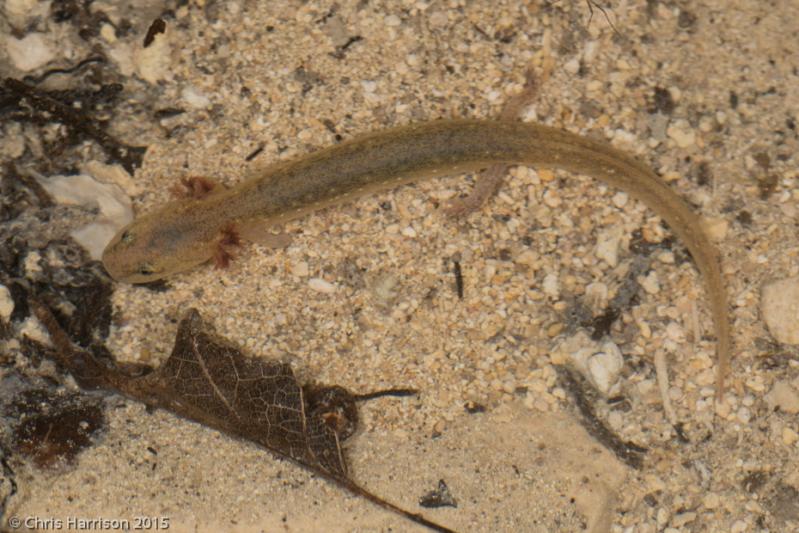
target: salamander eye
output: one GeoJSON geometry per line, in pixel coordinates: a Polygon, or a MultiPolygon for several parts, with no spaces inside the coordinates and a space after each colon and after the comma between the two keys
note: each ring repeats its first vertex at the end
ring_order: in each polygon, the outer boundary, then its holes
{"type": "Polygon", "coordinates": [[[149,263],[144,263],[139,266],[138,273],[141,275],[145,276],[149,276],[155,273],[155,271],[149,263]]]}
{"type": "Polygon", "coordinates": [[[119,241],[125,244],[131,244],[134,240],[134,235],[131,231],[127,230],[122,233],[122,234],[119,241]]]}

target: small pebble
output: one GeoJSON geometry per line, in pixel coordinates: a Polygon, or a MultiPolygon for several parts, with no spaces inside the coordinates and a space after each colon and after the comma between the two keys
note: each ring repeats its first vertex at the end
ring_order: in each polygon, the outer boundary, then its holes
{"type": "Polygon", "coordinates": [[[601,282],[595,282],[587,285],[585,292],[585,300],[587,305],[595,312],[600,312],[607,306],[608,296],[608,288],[606,284],[601,282]]]}
{"type": "Polygon", "coordinates": [[[776,382],[765,398],[770,411],[778,410],[785,413],[791,414],[795,414],[799,413],[799,392],[787,381],[776,382]]]}
{"type": "Polygon", "coordinates": [[[746,424],[750,422],[751,418],[751,412],[749,408],[745,407],[738,408],[736,415],[738,420],[742,423],[746,424]]]}
{"type": "Polygon", "coordinates": [[[0,317],[3,321],[8,322],[12,313],[14,309],[14,303],[12,298],[10,292],[6,286],[0,284],[0,317]]]}
{"type": "Polygon", "coordinates": [[[303,261],[299,261],[292,266],[291,271],[291,275],[298,277],[306,277],[309,273],[309,266],[307,262],[303,261]]]}
{"type": "Polygon", "coordinates": [[[166,33],[158,33],[148,47],[144,48],[140,47],[136,49],[133,55],[133,65],[138,76],[144,80],[151,84],[155,84],[162,80],[171,80],[174,74],[172,66],[172,47],[166,33]]]}
{"type": "Polygon", "coordinates": [[[612,203],[618,208],[623,208],[628,202],[629,197],[627,193],[621,192],[617,192],[612,198],[612,203]]]}
{"type": "Polygon", "coordinates": [[[397,27],[401,25],[401,19],[397,16],[392,14],[386,17],[385,16],[384,22],[386,26],[391,27],[397,27]]]}
{"type": "Polygon", "coordinates": [[[580,62],[577,58],[573,58],[566,63],[563,68],[568,73],[572,75],[576,75],[579,71],[580,67],[580,62]]]}
{"type": "Polygon", "coordinates": [[[640,285],[648,294],[659,294],[660,288],[656,271],[652,271],[645,277],[639,276],[637,280],[640,285]]]}
{"type": "Polygon", "coordinates": [[[670,514],[666,508],[660,507],[657,512],[656,519],[659,527],[662,528],[669,522],[670,514]]]}
{"type": "Polygon", "coordinates": [[[703,500],[703,504],[705,508],[710,510],[715,509],[719,506],[720,500],[718,495],[714,493],[710,493],[705,496],[703,500]]]}
{"type": "Polygon", "coordinates": [[[193,86],[186,86],[181,92],[181,99],[190,107],[194,109],[203,109],[209,107],[211,103],[210,99],[193,86]]]}
{"type": "Polygon", "coordinates": [[[697,515],[695,512],[684,512],[674,516],[671,523],[673,527],[680,528],[687,524],[692,522],[696,519],[697,515]]]}
{"type": "Polygon", "coordinates": [[[30,32],[21,39],[17,39],[10,36],[6,37],[6,51],[9,58],[16,68],[24,72],[32,71],[42,66],[55,59],[56,54],[51,44],[44,34],[35,32],[30,32]]]}
{"type": "Polygon", "coordinates": [[[778,342],[788,344],[799,344],[799,276],[785,279],[773,281],[762,286],[760,306],[763,318],[770,333],[778,342]]]}
{"type": "Polygon", "coordinates": [[[543,292],[547,295],[553,298],[557,298],[559,295],[559,282],[557,274],[547,274],[544,279],[542,286],[543,292]]]}
{"type": "Polygon", "coordinates": [[[734,522],[730,529],[730,533],[743,533],[748,530],[748,524],[743,520],[738,520],[734,522]]]}
{"type": "Polygon", "coordinates": [[[667,135],[681,148],[687,148],[695,144],[696,136],[695,138],[695,133],[686,120],[678,120],[667,128],[667,135]]]}
{"type": "Polygon", "coordinates": [[[551,208],[555,208],[559,207],[562,203],[562,201],[555,190],[551,189],[547,189],[543,196],[543,200],[544,204],[551,208]]]}
{"type": "Polygon", "coordinates": [[[788,427],[784,427],[782,431],[782,439],[784,444],[788,446],[794,445],[799,439],[799,433],[788,427]]]}
{"type": "Polygon", "coordinates": [[[334,285],[320,278],[311,278],[308,282],[308,286],[313,290],[319,292],[328,294],[332,293],[336,290],[334,285]]]}
{"type": "Polygon", "coordinates": [[[595,252],[596,257],[607,262],[609,266],[614,267],[618,266],[618,254],[623,233],[622,227],[614,226],[600,231],[597,237],[597,244],[595,252]]]}
{"type": "Polygon", "coordinates": [[[607,340],[601,347],[601,351],[593,354],[587,361],[587,366],[590,380],[602,394],[607,395],[618,380],[622,368],[624,363],[621,352],[617,345],[607,340]]]}

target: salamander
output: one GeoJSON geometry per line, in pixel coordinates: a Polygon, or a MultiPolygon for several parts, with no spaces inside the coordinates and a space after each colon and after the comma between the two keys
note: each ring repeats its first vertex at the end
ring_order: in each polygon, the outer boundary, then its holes
{"type": "Polygon", "coordinates": [[[555,168],[595,177],[637,198],[661,217],[688,249],[704,281],[717,339],[717,398],[721,398],[730,358],[731,342],[727,292],[722,278],[719,253],[689,205],[643,163],[603,142],[544,125],[510,121],[455,119],[420,123],[378,131],[266,168],[231,189],[215,188],[201,198],[179,199],[138,217],[111,240],[103,254],[104,267],[115,280],[132,283],[144,283],[172,276],[212,260],[222,265],[227,261],[226,247],[237,243],[242,228],[258,228],[264,230],[312,211],[417,180],[474,171],[496,164],[517,164],[555,168]]]}

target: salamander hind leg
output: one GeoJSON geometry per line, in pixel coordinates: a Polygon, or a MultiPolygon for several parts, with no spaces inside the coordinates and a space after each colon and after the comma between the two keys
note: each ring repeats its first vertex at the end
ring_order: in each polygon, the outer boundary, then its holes
{"type": "Polygon", "coordinates": [[[245,221],[241,221],[239,226],[237,227],[239,236],[243,240],[269,248],[275,249],[288,247],[292,241],[292,235],[288,233],[274,233],[274,224],[267,219],[259,218],[253,218],[245,221]]]}
{"type": "MultiPolygon", "coordinates": [[[[498,164],[489,167],[481,172],[472,191],[466,197],[454,199],[444,208],[445,213],[454,218],[462,218],[477,210],[498,192],[504,181],[510,165],[498,164]]],[[[519,120],[523,112],[536,98],[540,84],[532,70],[527,70],[525,84],[521,92],[511,97],[506,103],[497,120],[504,121],[510,121],[519,120]]],[[[541,78],[544,82],[549,76],[549,69],[545,68],[541,78]]]]}

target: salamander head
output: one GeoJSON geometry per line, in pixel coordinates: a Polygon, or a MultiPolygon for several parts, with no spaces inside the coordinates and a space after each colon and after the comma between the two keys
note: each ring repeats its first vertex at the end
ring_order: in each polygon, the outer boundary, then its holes
{"type": "Polygon", "coordinates": [[[170,228],[164,221],[163,212],[146,214],[120,230],[105,248],[102,258],[103,265],[111,277],[117,281],[129,283],[146,283],[162,279],[192,268],[207,261],[212,257],[213,249],[184,228],[170,228]]]}

